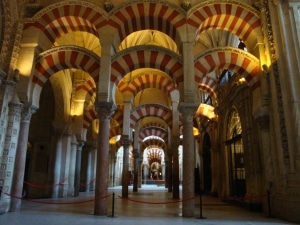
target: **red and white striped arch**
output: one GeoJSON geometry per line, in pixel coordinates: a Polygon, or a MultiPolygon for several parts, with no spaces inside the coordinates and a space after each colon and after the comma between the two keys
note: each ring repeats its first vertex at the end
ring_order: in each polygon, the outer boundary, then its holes
{"type": "Polygon", "coordinates": [[[129,84],[126,84],[122,79],[119,83],[118,88],[119,89],[121,93],[128,92],[132,93],[134,97],[139,91],[141,91],[147,88],[156,88],[161,90],[169,95],[172,91],[176,89],[176,87],[172,79],[163,76],[158,74],[144,74],[134,78],[129,84]]]}
{"type": "Polygon", "coordinates": [[[149,128],[144,128],[140,130],[139,135],[139,142],[142,142],[146,137],[153,136],[157,136],[163,139],[163,140],[167,140],[166,139],[168,135],[167,131],[166,130],[159,127],[147,127],[149,128]]]}
{"type": "Polygon", "coordinates": [[[197,79],[199,89],[205,92],[210,96],[212,100],[216,100],[217,98],[217,93],[218,83],[214,80],[210,78],[206,77],[202,77],[201,79],[200,77],[198,81],[197,79]]]}
{"type": "Polygon", "coordinates": [[[33,72],[32,83],[32,101],[38,101],[38,98],[35,96],[39,96],[43,86],[52,75],[62,70],[73,68],[81,69],[91,75],[97,84],[99,77],[99,57],[95,54],[86,49],[79,47],[63,46],[65,47],[56,47],[44,52],[38,56],[35,60],[35,67],[33,72]]]}
{"type": "Polygon", "coordinates": [[[73,1],[65,1],[53,4],[43,9],[33,17],[30,21],[25,24],[25,29],[28,27],[33,26],[39,29],[44,32],[45,36],[53,43],[54,43],[56,39],[60,37],[64,34],[74,31],[85,31],[93,34],[98,37],[98,30],[102,27],[107,24],[104,11],[100,8],[90,3],[85,2],[84,5],[79,5],[82,3],[77,0],[75,4],[73,1]]]}
{"type": "Polygon", "coordinates": [[[86,93],[88,98],[86,98],[86,100],[88,103],[90,99],[95,95],[96,91],[96,87],[95,83],[91,80],[87,80],[84,84],[80,85],[76,88],[76,92],[80,92],[82,91],[86,93]]]}
{"type": "MultiPolygon", "coordinates": [[[[46,51],[39,55],[35,61],[35,70],[33,79],[33,83],[42,87],[49,78],[50,76],[59,71],[66,69],[75,68],[80,69],[88,73],[93,77],[96,77],[98,80],[100,62],[99,61],[99,57],[95,54],[86,49],[79,47],[63,46],[65,47],[56,47],[46,51]]],[[[99,82],[96,79],[95,82],[99,82]]]]}
{"type": "Polygon", "coordinates": [[[123,135],[122,134],[123,129],[120,127],[115,127],[110,129],[110,133],[109,137],[112,138],[119,135],[123,135]]]}
{"type": "Polygon", "coordinates": [[[170,75],[170,76],[176,83],[183,82],[183,74],[182,61],[181,57],[170,51],[160,47],[156,47],[156,49],[153,49],[153,46],[137,46],[118,53],[112,60],[111,71],[111,83],[117,86],[121,79],[128,73],[136,69],[143,68],[153,68],[161,70],[170,75]]]}
{"type": "MultiPolygon", "coordinates": [[[[211,49],[205,52],[196,58],[195,63],[195,81],[199,83],[201,82],[204,76],[212,71],[217,70],[227,69],[235,72],[243,76],[246,80],[251,88],[254,89],[259,85],[259,80],[256,76],[262,72],[259,65],[259,61],[256,57],[249,53],[240,49],[228,47],[223,47],[225,48],[220,47],[220,48],[211,49]]],[[[214,86],[211,86],[212,91],[214,88],[214,86]]]]}
{"type": "Polygon", "coordinates": [[[185,25],[186,19],[183,13],[181,13],[167,3],[151,2],[136,3],[130,2],[130,4],[124,5],[126,6],[120,9],[112,16],[108,22],[109,25],[117,29],[119,36],[120,42],[127,36],[131,33],[136,31],[141,30],[149,29],[158,30],[170,36],[175,42],[179,43],[179,39],[178,28],[185,25]]]}
{"type": "Polygon", "coordinates": [[[168,125],[170,127],[172,127],[172,111],[168,108],[162,105],[156,104],[144,104],[146,105],[141,105],[134,109],[133,110],[130,116],[130,127],[133,128],[135,127],[136,122],[137,122],[145,117],[151,116],[160,118],[165,121],[168,125]]]}
{"type": "Polygon", "coordinates": [[[123,125],[123,119],[124,115],[123,114],[123,110],[118,107],[115,111],[113,115],[112,114],[112,119],[116,120],[121,128],[123,125]]]}
{"type": "Polygon", "coordinates": [[[84,129],[88,129],[90,125],[94,119],[97,119],[97,113],[94,107],[92,108],[91,108],[84,113],[83,118],[83,127],[84,129]]]}
{"type": "Polygon", "coordinates": [[[246,4],[244,4],[239,1],[224,1],[223,3],[221,1],[217,3],[214,1],[208,1],[198,5],[196,10],[191,14],[187,22],[198,29],[197,34],[204,32],[206,30],[213,29],[217,29],[226,30],[235,34],[242,40],[246,43],[249,37],[255,37],[255,41],[257,39],[256,32],[261,32],[259,28],[261,27],[259,12],[253,8],[246,4]]]}

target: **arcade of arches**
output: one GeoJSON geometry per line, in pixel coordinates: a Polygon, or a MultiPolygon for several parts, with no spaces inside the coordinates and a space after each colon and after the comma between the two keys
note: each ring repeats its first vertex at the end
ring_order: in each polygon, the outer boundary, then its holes
{"type": "MultiPolygon", "coordinates": [[[[299,104],[300,92],[300,19],[299,15],[300,1],[296,0],[164,0],[139,1],[133,0],[68,0],[64,1],[56,0],[1,0],[0,5],[0,105],[1,109],[0,120],[0,212],[20,211],[21,200],[13,196],[40,198],[78,196],[80,192],[95,191],[95,199],[106,195],[110,186],[122,185],[122,196],[127,197],[129,191],[138,192],[144,183],[164,185],[167,191],[172,193],[174,199],[189,199],[201,190],[206,194],[245,198],[243,203],[266,212],[268,202],[264,195],[268,191],[274,215],[283,219],[300,222],[300,108],[299,104]],[[52,188],[43,189],[34,187],[52,185],[52,188]]],[[[193,217],[196,204],[192,201],[182,201],[182,217],[193,217]]],[[[95,215],[105,215],[107,211],[106,199],[95,201],[94,211],[95,215]]]]}

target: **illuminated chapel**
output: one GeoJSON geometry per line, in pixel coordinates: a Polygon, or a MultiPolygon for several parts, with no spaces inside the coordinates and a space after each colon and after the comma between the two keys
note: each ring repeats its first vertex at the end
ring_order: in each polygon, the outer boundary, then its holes
{"type": "MultiPolygon", "coordinates": [[[[0,0],[0,211],[4,213],[20,211],[22,198],[59,198],[76,197],[81,192],[94,192],[95,199],[107,195],[109,187],[122,186],[122,197],[128,197],[129,192],[139,192],[143,184],[163,185],[166,192],[171,192],[174,199],[190,199],[197,193],[219,197],[239,198],[250,208],[266,212],[268,204],[272,204],[272,213],[281,219],[300,223],[300,11],[300,0],[294,0],[70,0],[0,0]],[[53,188],[39,189],[35,186],[49,186],[53,188]]],[[[195,216],[195,201],[182,202],[182,217],[191,217],[195,216]]],[[[107,215],[107,203],[105,198],[95,202],[94,211],[96,215],[107,215]]]]}

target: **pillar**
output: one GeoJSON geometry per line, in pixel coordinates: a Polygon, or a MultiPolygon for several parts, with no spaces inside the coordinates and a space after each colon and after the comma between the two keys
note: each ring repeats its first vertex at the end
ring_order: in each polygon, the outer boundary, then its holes
{"type": "Polygon", "coordinates": [[[173,193],[173,197],[174,199],[178,199],[180,198],[180,194],[179,185],[180,185],[179,178],[179,156],[178,151],[179,141],[179,137],[172,137],[172,152],[173,160],[172,167],[172,179],[173,193]]]}
{"type": "Polygon", "coordinates": [[[99,125],[98,142],[97,158],[96,171],[96,177],[95,196],[94,215],[107,215],[107,200],[106,196],[108,195],[108,176],[109,164],[108,166],[109,158],[109,136],[110,120],[116,108],[115,103],[107,102],[96,102],[95,106],[97,113],[97,115],[100,121],[99,125]]]}
{"type": "Polygon", "coordinates": [[[128,193],[129,177],[128,171],[129,169],[129,147],[131,143],[131,142],[128,136],[127,135],[123,135],[122,137],[123,151],[124,149],[123,156],[123,164],[122,181],[122,197],[128,197],[128,193]]]}
{"type": "Polygon", "coordinates": [[[195,154],[194,147],[193,124],[193,117],[196,107],[194,104],[183,103],[179,106],[183,116],[183,157],[182,155],[183,160],[182,164],[183,168],[182,192],[183,203],[182,204],[182,213],[183,217],[193,217],[195,209],[194,192],[195,194],[194,187],[194,169],[195,167],[194,162],[195,154]]]}
{"type": "Polygon", "coordinates": [[[75,171],[76,160],[77,142],[74,140],[72,140],[71,145],[70,160],[70,164],[68,180],[69,181],[68,192],[68,196],[74,196],[74,189],[75,171]]]}
{"type": "Polygon", "coordinates": [[[1,162],[0,175],[0,188],[2,193],[0,195],[0,213],[9,211],[9,206],[12,198],[8,195],[3,194],[6,193],[11,193],[12,186],[12,182],[14,171],[14,166],[16,154],[16,149],[18,138],[20,126],[20,121],[23,104],[15,102],[17,103],[9,103],[9,111],[7,120],[8,120],[6,132],[2,158],[1,162]]]}
{"type": "Polygon", "coordinates": [[[83,142],[79,142],[77,145],[76,154],[75,172],[74,187],[74,196],[79,196],[80,188],[80,180],[81,166],[82,152],[82,148],[84,144],[83,142]]]}
{"type": "Polygon", "coordinates": [[[139,161],[139,153],[137,149],[135,149],[133,150],[134,162],[134,175],[133,188],[133,192],[137,192],[138,190],[138,185],[139,171],[139,167],[140,169],[139,164],[140,164],[139,161]]]}
{"type": "Polygon", "coordinates": [[[173,155],[172,148],[170,148],[167,153],[168,155],[168,165],[167,163],[168,170],[167,168],[168,172],[168,192],[172,192],[173,191],[173,187],[172,174],[173,174],[172,171],[173,166],[172,163],[173,160],[172,159],[173,155]]]}
{"type": "MultiPolygon", "coordinates": [[[[18,144],[16,154],[14,170],[13,180],[12,184],[11,195],[21,197],[22,195],[24,177],[26,158],[28,139],[30,121],[32,114],[36,112],[37,107],[27,105],[23,107],[21,117],[20,130],[18,140],[18,144]]],[[[10,209],[8,210],[12,212],[15,211],[20,211],[21,205],[21,199],[17,198],[13,198],[11,202],[10,209]]]]}

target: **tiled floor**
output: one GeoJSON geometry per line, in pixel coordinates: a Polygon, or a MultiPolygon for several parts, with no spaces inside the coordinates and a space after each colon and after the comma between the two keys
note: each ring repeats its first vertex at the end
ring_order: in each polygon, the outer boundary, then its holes
{"type": "Polygon", "coordinates": [[[132,187],[129,188],[129,199],[121,199],[121,187],[109,188],[110,195],[108,198],[108,216],[97,216],[93,215],[94,204],[93,197],[94,192],[86,193],[80,193],[80,197],[64,199],[50,199],[37,200],[37,202],[22,201],[22,208],[20,212],[11,212],[0,215],[0,224],[4,225],[81,225],[85,224],[92,225],[137,225],[163,225],[170,224],[175,225],[182,224],[186,225],[197,224],[204,224],[211,225],[215,224],[236,225],[254,225],[294,224],[274,218],[268,218],[265,214],[249,211],[239,207],[227,204],[216,198],[205,196],[202,199],[202,218],[200,218],[200,198],[196,196],[195,203],[195,217],[191,218],[183,218],[181,215],[181,202],[172,200],[172,194],[167,192],[164,187],[157,187],[154,185],[143,185],[136,194],[132,192],[132,187]],[[114,208],[112,203],[114,198],[114,208]]]}

